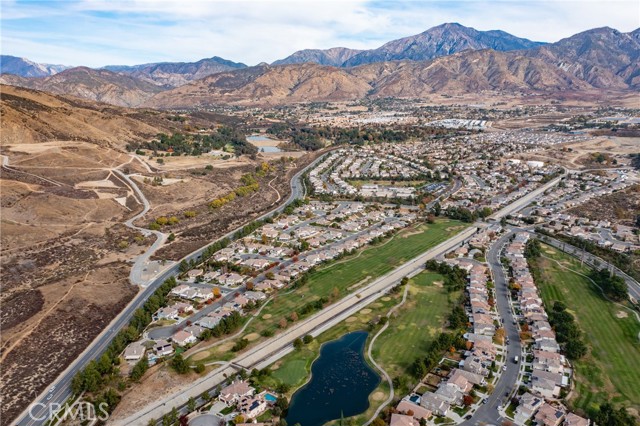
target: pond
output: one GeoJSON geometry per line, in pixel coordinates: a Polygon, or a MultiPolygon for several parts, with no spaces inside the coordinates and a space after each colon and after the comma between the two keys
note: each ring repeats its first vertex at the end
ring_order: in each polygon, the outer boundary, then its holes
{"type": "Polygon", "coordinates": [[[259,151],[267,153],[282,152],[282,150],[277,146],[276,146],[278,142],[266,136],[260,135],[250,135],[246,137],[247,141],[257,146],[259,151]],[[268,144],[273,142],[273,145],[268,144]]]}
{"type": "Polygon", "coordinates": [[[293,395],[286,420],[288,424],[293,426],[297,423],[303,426],[320,426],[332,420],[357,415],[367,410],[369,406],[368,396],[377,387],[380,381],[380,377],[366,362],[364,356],[364,350],[368,333],[364,331],[358,331],[344,335],[340,339],[324,344],[321,349],[319,358],[313,363],[311,371],[311,380],[293,395]]]}

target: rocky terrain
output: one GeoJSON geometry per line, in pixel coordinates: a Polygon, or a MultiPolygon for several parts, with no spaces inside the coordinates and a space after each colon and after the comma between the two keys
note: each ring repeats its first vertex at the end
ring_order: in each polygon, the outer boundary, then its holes
{"type": "Polygon", "coordinates": [[[172,90],[160,93],[147,101],[146,106],[158,108],[183,108],[224,103],[275,105],[296,102],[355,100],[365,98],[399,97],[404,98],[422,98],[435,93],[458,94],[486,91],[518,92],[583,90],[593,88],[589,84],[553,65],[538,59],[516,54],[488,50],[453,55],[426,62],[383,62],[351,68],[336,68],[307,63],[285,66],[262,66],[226,73],[219,73],[172,90]]]}
{"type": "Polygon", "coordinates": [[[0,55],[0,73],[5,74],[11,74],[24,77],[44,77],[56,74],[71,67],[67,66],[33,62],[28,59],[7,55],[0,55]]]}
{"type": "Polygon", "coordinates": [[[500,51],[522,50],[537,47],[545,44],[514,36],[503,31],[480,31],[454,23],[446,23],[430,29],[420,34],[391,41],[376,49],[364,51],[346,60],[341,66],[348,67],[386,61],[403,60],[424,61],[465,51],[489,49],[500,51]]]}
{"type": "Polygon", "coordinates": [[[361,54],[362,50],[351,49],[342,47],[336,47],[328,49],[307,49],[298,51],[287,57],[273,62],[272,65],[283,65],[305,63],[315,63],[321,65],[326,65],[340,67],[348,60],[356,55],[361,54]]]}

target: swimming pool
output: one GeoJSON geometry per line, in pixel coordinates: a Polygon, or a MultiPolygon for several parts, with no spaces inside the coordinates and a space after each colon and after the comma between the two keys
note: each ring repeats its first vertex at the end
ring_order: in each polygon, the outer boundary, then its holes
{"type": "Polygon", "coordinates": [[[276,396],[269,393],[266,393],[264,397],[265,399],[268,403],[272,403],[277,401],[277,397],[276,396]]]}

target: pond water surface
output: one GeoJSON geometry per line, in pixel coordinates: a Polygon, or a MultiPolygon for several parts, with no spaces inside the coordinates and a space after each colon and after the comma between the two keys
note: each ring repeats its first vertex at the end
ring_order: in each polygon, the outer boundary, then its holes
{"type": "Polygon", "coordinates": [[[368,395],[379,385],[380,377],[366,362],[364,356],[364,349],[368,333],[364,331],[358,331],[344,335],[340,339],[326,343],[322,346],[319,358],[312,364],[311,381],[293,395],[286,421],[292,426],[298,423],[302,426],[321,426],[331,420],[357,415],[367,410],[369,406],[368,395]]]}

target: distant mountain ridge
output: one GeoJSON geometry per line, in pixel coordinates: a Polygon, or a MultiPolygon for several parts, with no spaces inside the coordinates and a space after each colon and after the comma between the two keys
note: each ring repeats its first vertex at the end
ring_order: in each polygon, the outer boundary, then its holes
{"type": "Polygon", "coordinates": [[[494,91],[509,93],[553,92],[607,89],[636,91],[640,89],[640,28],[626,34],[608,27],[589,30],[550,44],[544,44],[516,38],[500,31],[481,32],[455,24],[444,24],[414,36],[390,42],[378,49],[359,52],[343,48],[299,51],[285,59],[297,63],[270,65],[266,64],[250,67],[215,57],[192,63],[166,63],[131,66],[111,66],[107,69],[73,68],[45,78],[27,78],[11,75],[0,75],[0,82],[61,94],[68,94],[123,106],[149,106],[159,108],[190,108],[221,104],[270,105],[300,102],[357,100],[362,98],[391,97],[421,98],[435,93],[458,94],[494,91]],[[346,57],[345,63],[374,61],[360,65],[337,67],[336,63],[346,57]],[[419,60],[423,55],[437,55],[433,59],[419,60]],[[326,65],[315,64],[314,60],[325,61],[326,65]],[[479,34],[476,41],[470,35],[479,34]],[[527,48],[507,50],[518,46],[527,48]],[[440,36],[440,43],[433,43],[440,36]]]}
{"type": "Polygon", "coordinates": [[[170,89],[166,86],[162,87],[155,84],[126,75],[102,69],[97,70],[86,67],[75,67],[63,71],[54,75],[42,78],[27,78],[10,75],[0,75],[0,83],[15,85],[48,92],[60,95],[71,95],[95,101],[108,103],[119,106],[130,107],[138,106],[160,91],[170,89]]]}
{"type": "Polygon", "coordinates": [[[174,87],[182,85],[194,80],[200,79],[219,72],[227,71],[237,69],[246,68],[247,65],[235,62],[215,56],[214,57],[202,59],[196,62],[168,62],[144,64],[131,66],[121,66],[115,65],[103,67],[103,69],[124,74],[159,85],[164,85],[174,87]]]}
{"type": "Polygon", "coordinates": [[[335,47],[328,49],[307,49],[298,51],[287,57],[273,62],[272,65],[283,65],[305,63],[316,63],[320,65],[326,65],[339,67],[349,59],[364,51],[340,47],[335,47]]]}
{"type": "Polygon", "coordinates": [[[505,51],[529,49],[547,44],[517,37],[500,30],[480,31],[455,23],[446,23],[427,30],[419,34],[391,41],[375,49],[359,51],[343,48],[335,48],[324,50],[301,50],[284,59],[273,62],[272,65],[312,62],[322,65],[349,67],[378,62],[405,60],[424,61],[461,52],[467,50],[475,50],[492,49],[498,51],[505,51]],[[342,49],[347,53],[340,56],[336,55],[336,49],[342,49]]]}
{"type": "Polygon", "coordinates": [[[25,58],[8,55],[0,55],[0,74],[12,74],[24,77],[44,77],[53,75],[71,67],[63,65],[58,65],[42,63],[37,63],[25,58]]]}

